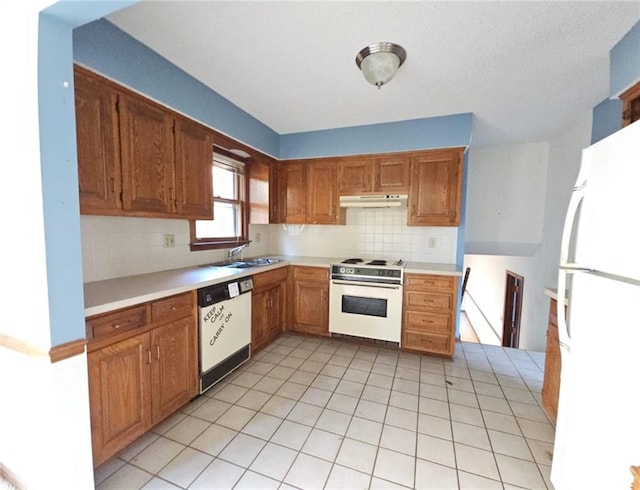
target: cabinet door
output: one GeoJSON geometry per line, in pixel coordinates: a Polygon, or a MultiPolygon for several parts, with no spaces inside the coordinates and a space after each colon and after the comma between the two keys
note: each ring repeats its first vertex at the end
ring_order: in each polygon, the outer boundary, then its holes
{"type": "Polygon", "coordinates": [[[153,360],[151,365],[152,387],[152,411],[154,424],[173,413],[186,403],[197,394],[197,354],[195,333],[196,327],[193,318],[184,318],[154,329],[151,334],[151,352],[153,360]]]}
{"type": "Polygon", "coordinates": [[[328,335],[329,293],[328,270],[312,267],[293,267],[292,272],[292,283],[291,326],[291,330],[307,333],[322,335],[328,335]]]}
{"type": "Polygon", "coordinates": [[[268,319],[266,323],[266,337],[269,342],[279,335],[284,330],[286,315],[286,282],[282,281],[268,291],[267,307],[269,312],[268,319]]]}
{"type": "Polygon", "coordinates": [[[407,157],[389,157],[387,158],[379,158],[375,160],[374,177],[374,183],[373,190],[377,192],[390,193],[405,193],[409,191],[410,168],[410,159],[407,157]]]}
{"type": "Polygon", "coordinates": [[[282,165],[280,174],[282,178],[281,184],[283,185],[283,223],[301,224],[306,223],[307,183],[306,176],[306,166],[304,162],[290,162],[282,165]]]}
{"type": "Polygon", "coordinates": [[[118,119],[116,110],[117,94],[114,90],[81,68],[75,67],[74,72],[78,167],[80,206],[80,214],[118,214],[122,207],[121,197],[121,173],[118,131],[118,119]]]}
{"type": "Polygon", "coordinates": [[[252,328],[251,349],[253,353],[261,349],[267,342],[267,323],[269,315],[268,300],[269,298],[268,291],[265,291],[252,294],[252,328]]]}
{"type": "Polygon", "coordinates": [[[342,195],[361,194],[370,192],[372,190],[373,164],[373,159],[350,159],[339,161],[338,178],[339,193],[342,195]]]}
{"type": "Polygon", "coordinates": [[[339,223],[338,210],[337,177],[337,167],[336,162],[332,161],[318,161],[307,163],[307,193],[308,197],[306,222],[314,224],[335,224],[339,223]]]}
{"type": "Polygon", "coordinates": [[[269,223],[282,223],[284,219],[283,212],[285,198],[283,165],[275,161],[270,163],[269,168],[269,223]]]}
{"type": "Polygon", "coordinates": [[[149,334],[142,334],[88,354],[89,390],[94,466],[100,464],[144,433],[150,427],[150,365],[149,334]]]}
{"type": "Polygon", "coordinates": [[[174,212],[174,190],[172,117],[167,110],[132,96],[121,96],[119,100],[120,131],[123,180],[123,201],[125,210],[145,214],[169,214],[174,212]]]}
{"type": "Polygon", "coordinates": [[[461,202],[462,168],[462,150],[438,150],[413,158],[411,162],[411,178],[409,196],[409,206],[408,225],[429,226],[459,226],[461,202]]]}
{"type": "Polygon", "coordinates": [[[203,126],[181,118],[176,118],[174,122],[175,162],[176,193],[175,202],[177,214],[192,219],[213,219],[212,177],[213,147],[211,132],[203,126]]]}

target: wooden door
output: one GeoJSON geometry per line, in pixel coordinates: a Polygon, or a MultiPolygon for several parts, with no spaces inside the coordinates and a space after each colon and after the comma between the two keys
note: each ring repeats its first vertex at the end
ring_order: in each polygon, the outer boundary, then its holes
{"type": "Polygon", "coordinates": [[[172,117],[168,111],[139,98],[131,96],[122,96],[119,100],[120,131],[123,179],[123,201],[125,210],[135,212],[167,215],[174,212],[174,189],[172,117]]]}
{"type": "Polygon", "coordinates": [[[298,280],[294,283],[293,302],[292,307],[294,312],[293,317],[294,317],[292,329],[299,332],[322,335],[328,335],[328,287],[320,283],[316,282],[302,280],[298,280]]]}
{"type": "Polygon", "coordinates": [[[118,94],[107,85],[85,70],[76,66],[74,71],[76,124],[80,210],[81,214],[118,214],[122,208],[121,193],[121,172],[117,106],[118,94]]]}
{"type": "Polygon", "coordinates": [[[155,424],[177,410],[197,394],[197,353],[195,336],[196,328],[193,318],[189,317],[169,323],[153,330],[151,336],[151,346],[152,362],[151,366],[153,423],[155,424]]]}
{"type": "Polygon", "coordinates": [[[373,160],[368,158],[351,159],[351,158],[346,160],[340,160],[338,168],[338,181],[339,193],[342,195],[356,195],[370,192],[372,190],[373,160]]]}
{"type": "Polygon", "coordinates": [[[462,178],[462,149],[440,150],[427,152],[423,155],[411,159],[411,177],[408,206],[409,206],[408,225],[429,226],[458,226],[460,218],[462,178]]]}
{"type": "Polygon", "coordinates": [[[338,219],[337,166],[335,161],[329,161],[323,160],[307,163],[307,213],[306,222],[314,224],[338,224],[338,219]]]}
{"type": "Polygon", "coordinates": [[[507,270],[506,277],[506,283],[505,302],[503,318],[503,324],[502,345],[506,347],[518,348],[519,342],[520,325],[523,293],[524,278],[507,270]]]}
{"type": "Polygon", "coordinates": [[[174,122],[175,168],[176,186],[175,205],[177,214],[190,219],[212,219],[213,215],[212,178],[213,150],[212,135],[209,129],[191,121],[181,118],[176,118],[174,122]]]}
{"type": "Polygon", "coordinates": [[[375,162],[373,191],[377,192],[390,193],[407,193],[409,189],[410,169],[410,158],[403,156],[377,158],[375,162]]]}
{"type": "Polygon", "coordinates": [[[88,354],[89,392],[94,466],[100,464],[144,433],[151,426],[150,401],[150,365],[149,334],[142,334],[88,354]]]}
{"type": "Polygon", "coordinates": [[[268,304],[269,296],[268,291],[254,292],[252,296],[252,335],[251,344],[252,353],[261,349],[267,342],[267,327],[268,319],[270,314],[268,304]]]}
{"type": "Polygon", "coordinates": [[[300,161],[294,161],[282,165],[280,174],[282,179],[281,184],[283,187],[283,202],[282,217],[284,223],[294,223],[301,224],[306,223],[307,188],[306,171],[305,163],[300,161]]]}

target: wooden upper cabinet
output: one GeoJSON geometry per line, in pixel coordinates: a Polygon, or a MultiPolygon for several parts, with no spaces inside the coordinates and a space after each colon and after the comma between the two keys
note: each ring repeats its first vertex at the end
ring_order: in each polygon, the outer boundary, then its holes
{"type": "Polygon", "coordinates": [[[307,211],[306,222],[313,224],[337,224],[341,221],[340,217],[337,187],[337,165],[335,161],[327,160],[307,162],[307,211]]]}
{"type": "Polygon", "coordinates": [[[375,158],[356,158],[350,157],[340,160],[338,172],[339,191],[341,195],[376,193],[408,193],[410,172],[410,158],[406,156],[390,156],[375,158]]]}
{"type": "Polygon", "coordinates": [[[638,82],[622,94],[619,96],[623,103],[622,126],[624,127],[640,119],[640,82],[638,82]]]}
{"type": "Polygon", "coordinates": [[[372,158],[350,158],[345,160],[341,160],[338,165],[339,192],[343,195],[358,194],[366,193],[372,191],[374,162],[372,158]]]}
{"type": "Polygon", "coordinates": [[[306,166],[304,162],[300,161],[292,161],[284,164],[280,167],[280,173],[282,189],[282,220],[284,223],[299,224],[306,223],[307,188],[306,171],[306,166]]]}
{"type": "Polygon", "coordinates": [[[405,193],[409,191],[410,168],[410,158],[407,156],[388,156],[390,157],[376,158],[374,168],[374,192],[393,193],[405,193]]]}
{"type": "Polygon", "coordinates": [[[463,148],[430,151],[418,156],[413,157],[411,161],[411,178],[408,203],[408,225],[429,226],[458,226],[460,218],[462,178],[463,148]]]}
{"type": "Polygon", "coordinates": [[[82,214],[118,214],[122,208],[121,195],[121,176],[117,104],[118,95],[112,88],[81,68],[75,66],[74,73],[76,121],[77,131],[77,145],[80,210],[82,214]]]}
{"type": "Polygon", "coordinates": [[[199,124],[189,120],[176,117],[174,121],[175,169],[175,183],[176,193],[175,198],[176,212],[182,216],[194,219],[209,219],[213,218],[212,175],[213,149],[212,135],[209,129],[199,124]]]}
{"type": "Polygon", "coordinates": [[[119,107],[124,209],[131,211],[170,214],[175,210],[174,200],[175,196],[174,181],[172,115],[161,107],[141,98],[130,95],[122,95],[119,101],[119,107]]]}

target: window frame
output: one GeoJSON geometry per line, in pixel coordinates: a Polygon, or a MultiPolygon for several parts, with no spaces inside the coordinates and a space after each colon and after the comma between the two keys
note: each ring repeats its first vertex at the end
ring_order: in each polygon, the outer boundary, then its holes
{"type": "Polygon", "coordinates": [[[223,148],[214,145],[213,158],[211,165],[213,174],[213,168],[216,164],[216,156],[223,165],[230,160],[233,162],[243,164],[244,168],[242,173],[243,177],[243,186],[238,183],[238,190],[241,198],[236,201],[224,198],[215,198],[215,181],[213,182],[212,211],[215,206],[215,202],[234,203],[238,203],[240,207],[240,228],[241,234],[237,237],[224,237],[216,238],[212,237],[197,239],[196,234],[196,220],[189,220],[190,230],[190,247],[191,251],[228,248],[251,243],[248,239],[248,232],[249,208],[248,203],[249,195],[248,174],[250,162],[250,158],[245,158],[237,155],[223,148]]]}

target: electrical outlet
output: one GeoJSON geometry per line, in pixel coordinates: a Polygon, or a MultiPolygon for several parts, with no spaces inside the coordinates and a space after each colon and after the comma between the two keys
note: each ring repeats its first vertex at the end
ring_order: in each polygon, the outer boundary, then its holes
{"type": "Polygon", "coordinates": [[[175,248],[175,235],[173,234],[164,234],[163,239],[163,244],[164,248],[175,248]]]}
{"type": "Polygon", "coordinates": [[[260,233],[256,233],[255,236],[255,242],[258,243],[261,241],[261,235],[260,233]]]}
{"type": "Polygon", "coordinates": [[[436,237],[429,237],[428,242],[428,248],[436,248],[436,237]]]}

